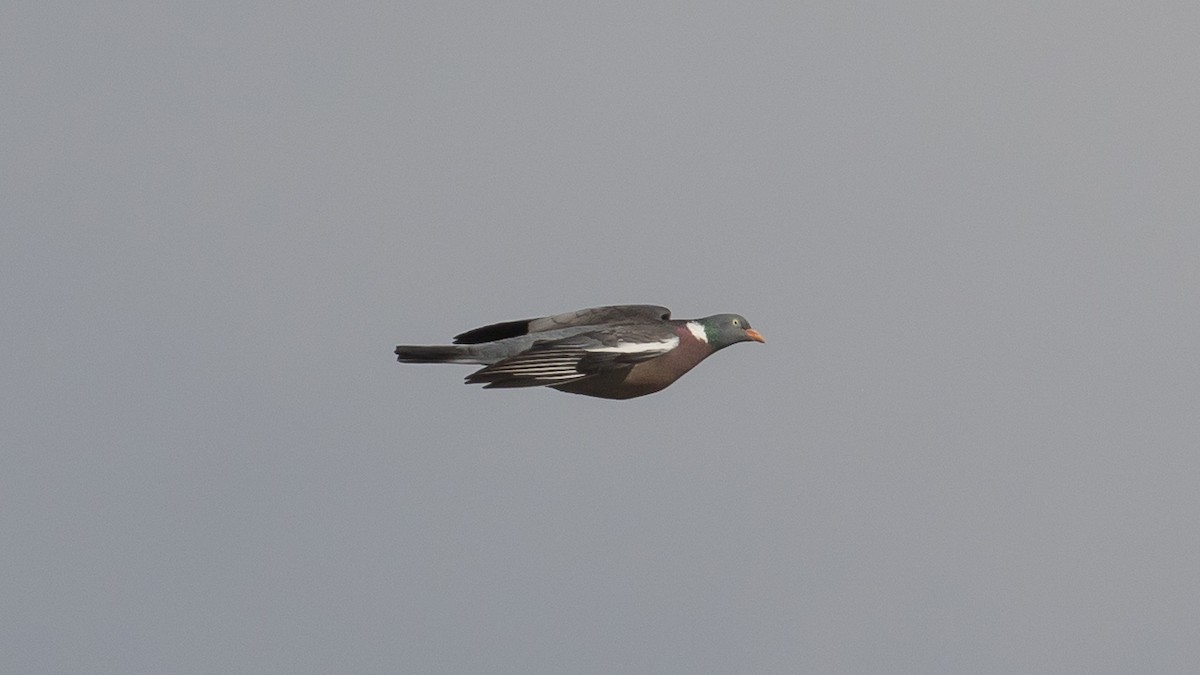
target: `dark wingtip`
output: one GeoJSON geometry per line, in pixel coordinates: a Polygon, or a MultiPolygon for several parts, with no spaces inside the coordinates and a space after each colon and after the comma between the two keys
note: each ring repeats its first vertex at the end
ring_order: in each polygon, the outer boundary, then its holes
{"type": "Polygon", "coordinates": [[[455,336],[453,340],[453,344],[477,344],[526,335],[529,331],[529,324],[533,319],[518,320],[498,323],[470,330],[455,336]]]}

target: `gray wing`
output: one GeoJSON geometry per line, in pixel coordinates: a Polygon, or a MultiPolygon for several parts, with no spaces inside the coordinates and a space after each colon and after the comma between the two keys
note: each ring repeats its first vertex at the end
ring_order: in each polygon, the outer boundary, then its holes
{"type": "Polygon", "coordinates": [[[458,344],[476,344],[541,332],[549,331],[572,327],[611,324],[650,323],[660,322],[669,319],[671,313],[668,308],[654,305],[614,305],[583,309],[546,317],[527,319],[497,323],[468,331],[455,336],[453,343],[458,344]]]}
{"type": "Polygon", "coordinates": [[[466,383],[482,383],[490,388],[539,386],[561,384],[631,367],[636,363],[661,356],[678,346],[679,338],[669,324],[631,324],[614,326],[551,341],[536,343],[528,350],[490,365],[473,373],[466,378],[466,383]]]}

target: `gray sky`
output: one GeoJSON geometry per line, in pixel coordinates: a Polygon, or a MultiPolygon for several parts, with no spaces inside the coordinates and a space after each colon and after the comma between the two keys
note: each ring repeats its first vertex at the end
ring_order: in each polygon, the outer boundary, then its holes
{"type": "Polygon", "coordinates": [[[0,539],[0,671],[17,673],[822,673],[1189,672],[1200,662],[1200,46],[1196,3],[837,3],[729,3],[375,3],[10,3],[0,10],[0,170],[1,391],[0,539]],[[468,368],[395,365],[395,343],[435,343],[484,323],[619,302],[665,303],[683,317],[742,312],[769,340],[723,351],[662,394],[609,402],[543,390],[485,391],[459,383],[468,368]]]}

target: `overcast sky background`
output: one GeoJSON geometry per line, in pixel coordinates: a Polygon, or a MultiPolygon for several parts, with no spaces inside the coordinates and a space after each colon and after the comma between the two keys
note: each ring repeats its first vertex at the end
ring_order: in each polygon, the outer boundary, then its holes
{"type": "Polygon", "coordinates": [[[1193,672],[1200,656],[1200,5],[1193,3],[853,3],[817,3],[131,3],[7,3],[0,11],[0,284],[3,453],[0,478],[0,671],[15,673],[812,673],[1193,672]],[[491,322],[627,301],[666,304],[682,317],[739,311],[769,340],[727,349],[660,394],[609,402],[544,390],[486,391],[460,384],[469,368],[396,365],[394,344],[443,342],[459,331],[491,322]]]}

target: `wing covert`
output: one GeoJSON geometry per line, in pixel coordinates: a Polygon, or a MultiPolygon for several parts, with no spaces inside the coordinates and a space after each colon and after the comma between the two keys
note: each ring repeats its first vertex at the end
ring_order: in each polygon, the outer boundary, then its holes
{"type": "Polygon", "coordinates": [[[454,344],[476,344],[541,332],[571,327],[609,324],[654,323],[669,319],[671,312],[667,307],[652,305],[612,305],[583,309],[544,317],[496,323],[467,331],[454,337],[454,344]]]}

